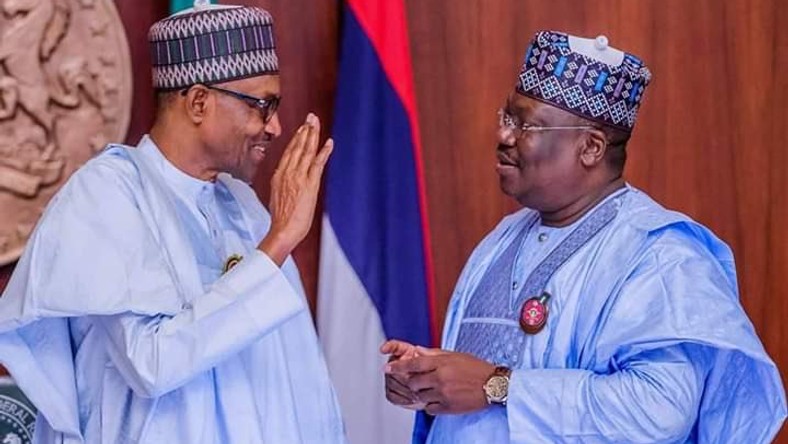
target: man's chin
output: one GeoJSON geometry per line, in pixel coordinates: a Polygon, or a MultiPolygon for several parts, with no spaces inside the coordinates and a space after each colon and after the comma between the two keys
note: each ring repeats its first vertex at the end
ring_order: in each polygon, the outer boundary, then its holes
{"type": "Polygon", "coordinates": [[[238,179],[250,185],[252,185],[254,181],[255,175],[256,174],[248,174],[241,177],[238,179]]]}
{"type": "Polygon", "coordinates": [[[502,192],[506,195],[510,197],[515,197],[516,184],[509,178],[505,176],[499,176],[499,187],[502,192]]]}
{"type": "Polygon", "coordinates": [[[522,206],[529,206],[524,202],[527,202],[530,195],[530,193],[525,192],[528,190],[523,190],[523,186],[515,181],[508,180],[502,176],[499,180],[499,186],[502,193],[516,201],[522,206]]]}

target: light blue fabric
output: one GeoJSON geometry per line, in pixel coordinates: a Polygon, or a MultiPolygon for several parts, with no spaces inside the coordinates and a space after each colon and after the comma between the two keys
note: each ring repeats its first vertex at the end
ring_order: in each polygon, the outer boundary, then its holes
{"type": "Polygon", "coordinates": [[[249,186],[222,174],[216,184],[197,181],[174,169],[146,136],[137,149],[112,146],[74,174],[52,201],[34,232],[0,302],[0,359],[39,410],[36,434],[39,442],[78,443],[172,442],[207,443],[345,443],[339,409],[320,350],[295,264],[289,258],[281,269],[255,248],[270,225],[270,218],[249,186]],[[222,277],[220,272],[227,254],[240,253],[245,259],[222,277]]]}
{"type": "MultiPolygon", "coordinates": [[[[522,364],[512,374],[507,407],[493,406],[474,414],[437,416],[427,441],[431,443],[638,443],[768,443],[778,431],[786,415],[785,393],[776,367],[765,352],[739,302],[732,251],[705,228],[678,213],[666,210],[632,187],[623,197],[618,216],[555,273],[545,289],[552,294],[548,323],[542,332],[525,339],[522,364]]],[[[467,306],[486,273],[523,229],[534,213],[526,208],[505,218],[478,246],[467,263],[450,302],[443,337],[443,348],[455,349],[467,306]]],[[[516,260],[511,282],[522,282],[555,244],[535,241],[538,227],[527,237],[516,260]]]]}
{"type": "Polygon", "coordinates": [[[614,220],[621,204],[620,196],[628,190],[623,188],[597,207],[580,221],[568,227],[552,228],[553,232],[549,234],[546,228],[540,225],[536,214],[531,214],[516,237],[490,267],[476,287],[465,310],[455,350],[472,354],[481,359],[510,368],[528,367],[533,365],[522,361],[530,359],[532,363],[534,356],[523,356],[527,341],[544,337],[524,334],[520,326],[521,307],[529,299],[543,295],[546,285],[557,270],[590,240],[602,231],[606,225],[614,220]],[[520,270],[531,270],[525,280],[520,279],[520,270]],[[509,297],[497,297],[504,293],[509,297]],[[532,261],[537,266],[529,266],[532,261]]]}

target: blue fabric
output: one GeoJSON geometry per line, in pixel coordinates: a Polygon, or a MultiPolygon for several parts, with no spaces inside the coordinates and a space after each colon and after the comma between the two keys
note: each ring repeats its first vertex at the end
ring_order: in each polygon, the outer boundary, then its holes
{"type": "Polygon", "coordinates": [[[426,413],[426,412],[422,410],[417,412],[416,412],[412,437],[412,444],[421,444],[426,443],[431,429],[434,422],[435,417],[426,413]]]}
{"type": "Polygon", "coordinates": [[[521,307],[531,298],[541,296],[547,283],[558,269],[589,241],[601,233],[617,214],[624,189],[609,197],[579,222],[567,227],[555,229],[548,235],[545,227],[539,226],[536,214],[532,214],[517,236],[497,259],[495,264],[485,273],[467,307],[456,347],[457,351],[470,353],[486,361],[511,368],[518,368],[522,365],[524,344],[533,337],[524,333],[520,326],[521,307]],[[523,282],[519,277],[522,269],[532,269],[523,282]],[[539,263],[536,267],[529,266],[525,260],[539,263]],[[529,254],[519,255],[526,250],[529,254]]]}
{"type": "Polygon", "coordinates": [[[328,166],[326,185],[326,211],[344,253],[369,294],[380,316],[386,337],[400,339],[423,345],[431,345],[428,298],[417,180],[411,127],[403,105],[382,68],[380,58],[349,7],[345,8],[341,59],[333,135],[337,147],[328,166]]]}
{"type": "MultiPolygon", "coordinates": [[[[494,406],[473,414],[437,416],[427,441],[433,443],[633,442],[696,443],[767,443],[775,436],[786,415],[785,393],[776,367],[765,352],[739,302],[734,263],[730,249],[705,228],[678,213],[665,210],[642,193],[632,188],[624,195],[618,216],[555,273],[545,289],[552,294],[548,322],[543,331],[526,339],[522,352],[524,358],[512,374],[507,407],[494,406]]],[[[448,310],[443,339],[444,348],[455,349],[470,299],[492,266],[522,230],[534,212],[525,209],[504,219],[477,247],[461,275],[448,310]]],[[[523,244],[520,257],[547,255],[552,246],[541,247],[537,241],[523,244]]],[[[529,261],[516,265],[511,280],[523,281],[539,262],[529,261]]]]}
{"type": "Polygon", "coordinates": [[[512,310],[510,306],[510,297],[497,297],[501,295],[510,295],[517,290],[511,282],[511,277],[514,273],[515,262],[528,229],[524,228],[498,258],[481,280],[470,300],[455,349],[460,352],[473,354],[477,357],[496,364],[513,368],[517,366],[521,357],[522,346],[525,337],[519,324],[519,310],[512,310]]]}
{"type": "Polygon", "coordinates": [[[271,221],[249,186],[224,175],[213,185],[180,176],[146,137],[138,149],[113,146],[76,172],[51,203],[35,231],[0,302],[0,359],[39,411],[36,433],[38,442],[95,443],[151,442],[230,443],[264,442],[345,442],[339,411],[318,344],[295,265],[289,258],[281,269],[255,248],[271,221]],[[242,262],[220,278],[225,253],[216,248],[244,255],[242,262]],[[200,220],[200,208],[210,208],[215,221],[200,220]],[[198,204],[199,196],[210,198],[198,204]]]}

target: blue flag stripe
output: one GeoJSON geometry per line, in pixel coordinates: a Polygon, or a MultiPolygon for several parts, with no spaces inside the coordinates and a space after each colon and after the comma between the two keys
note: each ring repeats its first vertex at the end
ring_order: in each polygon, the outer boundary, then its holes
{"type": "Polygon", "coordinates": [[[429,308],[417,181],[411,126],[406,111],[385,73],[370,40],[349,8],[345,8],[337,100],[333,135],[337,147],[328,166],[326,189],[326,211],[342,248],[370,296],[380,315],[386,336],[424,345],[431,345],[429,308]]]}

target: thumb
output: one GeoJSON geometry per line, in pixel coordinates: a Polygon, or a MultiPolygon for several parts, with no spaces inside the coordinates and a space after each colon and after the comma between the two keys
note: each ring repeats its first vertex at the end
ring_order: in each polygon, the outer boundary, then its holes
{"type": "Polygon", "coordinates": [[[383,354],[392,354],[396,356],[400,356],[406,353],[413,346],[403,341],[397,340],[387,340],[380,348],[380,352],[383,354]]]}

